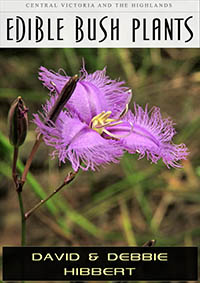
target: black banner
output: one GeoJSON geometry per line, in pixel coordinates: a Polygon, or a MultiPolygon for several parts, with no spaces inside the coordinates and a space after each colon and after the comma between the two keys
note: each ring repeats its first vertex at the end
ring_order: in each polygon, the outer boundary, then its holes
{"type": "Polygon", "coordinates": [[[197,255],[198,252],[196,247],[3,247],[3,280],[33,280],[37,281],[46,280],[62,280],[69,281],[78,280],[110,281],[159,280],[178,280],[182,281],[191,280],[198,280],[197,255]]]}

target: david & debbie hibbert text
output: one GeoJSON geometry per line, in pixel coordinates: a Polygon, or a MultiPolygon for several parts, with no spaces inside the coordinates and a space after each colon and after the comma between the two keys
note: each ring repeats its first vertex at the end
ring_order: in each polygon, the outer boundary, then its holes
{"type": "MultiPolygon", "coordinates": [[[[64,276],[69,276],[67,275],[76,276],[115,276],[119,275],[126,276],[131,276],[136,272],[136,267],[122,266],[115,267],[113,266],[104,266],[105,262],[104,261],[103,267],[98,265],[94,266],[86,266],[79,264],[79,268],[75,265],[70,267],[64,267],[63,272],[64,276]]],[[[122,262],[168,262],[168,253],[164,252],[147,252],[139,253],[141,252],[122,253],[118,254],[113,252],[108,252],[105,259],[108,262],[106,263],[119,261],[122,262]]],[[[69,262],[69,261],[74,262],[81,260],[81,257],[79,253],[44,253],[46,254],[35,252],[37,253],[32,253],[32,261],[36,263],[43,262],[52,262],[56,261],[60,262],[64,261],[69,262]]],[[[98,262],[99,257],[100,257],[98,253],[91,252],[93,253],[88,253],[88,262],[98,262]]]]}
{"type": "Polygon", "coordinates": [[[34,43],[38,43],[48,41],[67,41],[70,37],[72,42],[78,47],[80,42],[94,42],[98,43],[107,42],[119,42],[125,38],[121,38],[125,36],[127,41],[134,43],[145,41],[151,41],[155,42],[164,41],[177,41],[187,43],[191,41],[194,37],[194,33],[193,29],[194,25],[194,15],[188,15],[184,17],[173,16],[165,17],[158,17],[128,16],[126,18],[105,16],[96,18],[97,17],[83,17],[79,15],[73,15],[73,21],[68,21],[67,18],[57,17],[45,17],[39,16],[25,17],[17,14],[15,17],[6,17],[6,41],[13,41],[17,43],[26,41],[34,43]]]}

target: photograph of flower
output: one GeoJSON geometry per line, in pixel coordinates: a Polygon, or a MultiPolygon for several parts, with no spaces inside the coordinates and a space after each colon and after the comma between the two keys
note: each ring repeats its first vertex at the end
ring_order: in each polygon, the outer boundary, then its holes
{"type": "Polygon", "coordinates": [[[0,225],[1,229],[0,240],[1,246],[136,246],[152,245],[173,247],[180,246],[198,246],[200,237],[200,208],[199,203],[200,167],[199,163],[200,111],[198,97],[200,90],[200,55],[198,49],[122,49],[102,48],[62,49],[40,48],[38,49],[2,49],[0,53],[1,62],[0,91],[1,110],[0,145],[0,225]]]}
{"type": "Polygon", "coordinates": [[[65,158],[69,159],[72,164],[73,169],[76,171],[80,168],[84,170],[92,169],[94,171],[96,167],[111,162],[115,162],[127,151],[133,154],[138,153],[140,159],[146,155],[148,159],[155,163],[161,158],[169,166],[178,167],[177,162],[182,159],[186,159],[187,153],[187,149],[184,144],[174,145],[170,142],[175,133],[173,126],[173,122],[168,119],[162,119],[159,108],[154,107],[150,110],[146,107],[145,111],[138,105],[134,104],[134,114],[128,109],[132,96],[132,91],[122,86],[123,82],[112,80],[107,76],[105,69],[101,71],[97,71],[89,75],[85,69],[81,70],[81,77],[72,95],[56,119],[56,123],[48,125],[49,114],[54,106],[65,84],[69,79],[68,77],[53,73],[42,67],[40,69],[40,79],[47,88],[52,92],[56,89],[56,95],[51,95],[50,99],[44,107],[44,120],[42,123],[37,113],[33,122],[38,126],[38,130],[44,137],[45,144],[55,147],[54,155],[58,155],[59,160],[65,163],[65,158]]]}

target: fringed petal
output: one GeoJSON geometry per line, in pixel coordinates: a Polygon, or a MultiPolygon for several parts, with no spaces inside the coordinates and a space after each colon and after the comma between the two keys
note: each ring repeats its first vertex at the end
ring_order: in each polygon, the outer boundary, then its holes
{"type": "Polygon", "coordinates": [[[59,92],[59,94],[66,83],[70,78],[69,76],[64,76],[58,73],[51,71],[50,71],[44,67],[41,66],[39,70],[39,80],[41,80],[42,81],[44,86],[48,88],[51,92],[55,91],[55,86],[51,83],[53,82],[56,86],[56,87],[59,92]]]}
{"type": "Polygon", "coordinates": [[[144,111],[140,106],[135,105],[134,110],[134,115],[130,110],[124,118],[125,123],[109,129],[112,133],[116,135],[120,135],[130,133],[124,138],[120,139],[122,147],[130,153],[139,153],[139,158],[143,158],[146,154],[148,160],[150,159],[153,163],[157,163],[157,161],[161,158],[168,168],[170,167],[181,167],[181,165],[177,162],[186,158],[188,154],[187,147],[183,144],[177,145],[172,143],[172,139],[175,133],[175,129],[173,127],[173,122],[169,119],[162,119],[159,108],[153,107],[148,113],[147,105],[144,111]]]}
{"type": "Polygon", "coordinates": [[[95,72],[92,74],[88,74],[86,70],[82,69],[83,74],[84,72],[84,81],[89,82],[93,84],[98,88],[101,89],[102,95],[102,99],[105,99],[107,107],[107,109],[102,109],[108,111],[112,111],[114,117],[115,116],[116,116],[122,112],[130,101],[132,96],[132,94],[131,90],[124,86],[122,86],[126,83],[123,81],[111,80],[106,74],[106,68],[102,69],[104,70],[99,70],[95,72]]]}
{"type": "MultiPolygon", "coordinates": [[[[92,74],[88,74],[85,69],[81,70],[82,75],[80,79],[72,96],[66,105],[68,110],[74,112],[78,115],[80,119],[88,124],[93,117],[97,115],[103,111],[112,111],[111,117],[115,117],[121,113],[129,102],[131,98],[131,93],[126,87],[122,86],[124,82],[115,81],[110,79],[106,74],[106,70],[98,71],[92,74]]],[[[43,81],[43,83],[51,92],[56,90],[60,93],[65,83],[69,80],[69,76],[63,76],[58,73],[54,73],[49,71],[45,68],[41,66],[39,75],[39,79],[43,81]]]]}
{"type": "Polygon", "coordinates": [[[84,123],[80,121],[78,117],[71,117],[65,113],[64,119],[59,127],[54,125],[47,125],[41,122],[39,115],[37,114],[34,115],[34,121],[38,127],[40,133],[44,135],[44,140],[46,144],[55,148],[52,154],[53,157],[58,156],[58,158],[61,162],[65,163],[67,158],[72,164],[72,168],[76,171],[81,167],[84,171],[89,169],[94,170],[98,169],[99,166],[103,166],[111,162],[117,163],[123,154],[123,150],[120,145],[116,141],[112,140],[107,140],[102,137],[95,131],[91,129],[84,123]]]}

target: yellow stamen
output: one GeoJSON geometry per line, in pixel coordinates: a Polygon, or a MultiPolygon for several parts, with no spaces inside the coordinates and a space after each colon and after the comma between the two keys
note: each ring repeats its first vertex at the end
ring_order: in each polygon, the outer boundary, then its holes
{"type": "MultiPolygon", "coordinates": [[[[124,122],[122,121],[121,121],[114,123],[110,124],[110,122],[109,122],[105,124],[100,126],[96,126],[96,128],[101,128],[107,126],[111,127],[114,126],[118,125],[124,122]]],[[[115,121],[116,121],[116,120],[115,119],[115,121]]]]}
{"type": "Polygon", "coordinates": [[[105,125],[109,125],[112,121],[115,121],[115,119],[108,119],[109,117],[112,113],[111,111],[107,111],[107,112],[104,111],[94,117],[92,119],[90,123],[90,127],[94,130],[98,132],[100,134],[102,134],[104,130],[105,125]]]}
{"type": "Polygon", "coordinates": [[[104,133],[105,133],[112,138],[117,138],[117,139],[125,137],[129,135],[132,131],[132,124],[131,127],[130,133],[126,134],[128,135],[121,136],[113,134],[106,129],[105,128],[106,126],[111,127],[112,127],[120,124],[124,122],[119,120],[127,113],[128,109],[128,105],[126,105],[126,107],[122,112],[119,117],[120,118],[112,119],[114,118],[109,118],[112,113],[111,111],[107,111],[107,112],[104,111],[92,118],[92,119],[89,125],[90,127],[101,135],[104,133]]]}

